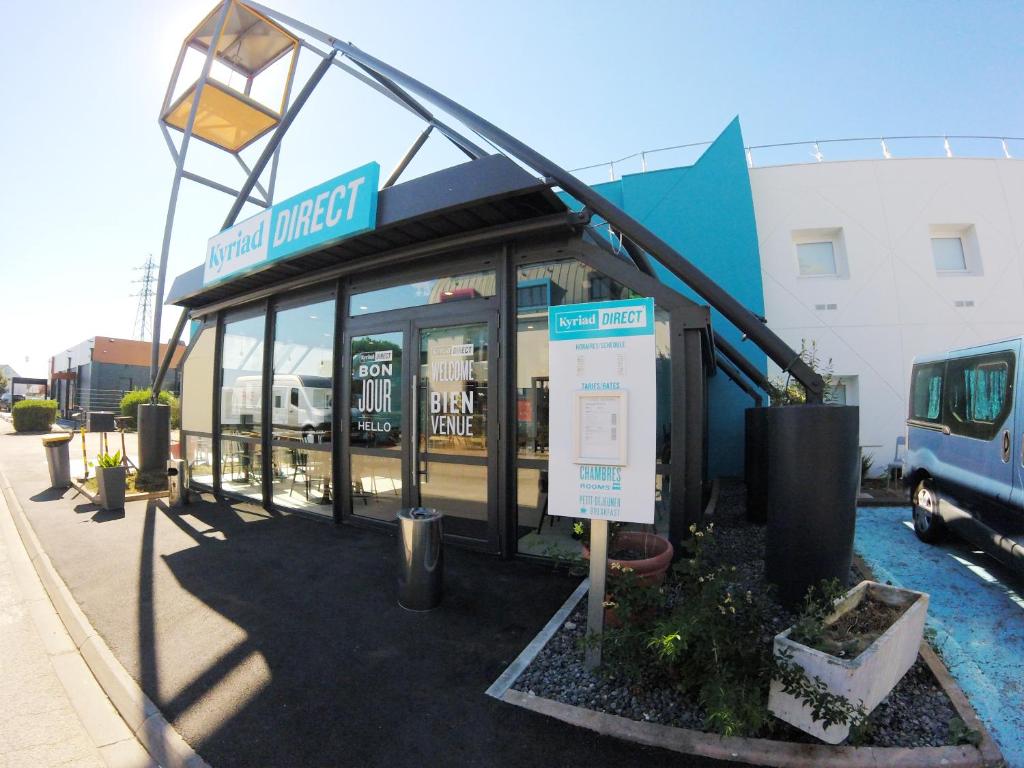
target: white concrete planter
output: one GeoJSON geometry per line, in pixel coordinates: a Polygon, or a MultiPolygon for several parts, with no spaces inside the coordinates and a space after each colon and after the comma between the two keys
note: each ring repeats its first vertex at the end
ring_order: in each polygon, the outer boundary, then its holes
{"type": "MultiPolygon", "coordinates": [[[[860,701],[869,713],[885,698],[915,662],[922,638],[929,597],[924,593],[863,581],[837,602],[834,613],[825,621],[830,624],[854,608],[867,596],[891,605],[909,605],[906,611],[890,627],[855,659],[841,659],[803,645],[789,639],[792,627],[774,637],[774,650],[776,657],[785,649],[791,654],[793,663],[803,668],[810,679],[819,678],[830,692],[844,697],[856,706],[860,701]]],[[[780,682],[773,681],[770,688],[769,709],[775,716],[830,744],[838,744],[849,735],[849,725],[833,725],[826,729],[812,719],[810,708],[791,695],[783,692],[780,682]]]]}
{"type": "Polygon", "coordinates": [[[100,504],[104,510],[122,509],[124,507],[126,490],[126,470],[124,466],[106,468],[96,467],[96,474],[100,504]]]}

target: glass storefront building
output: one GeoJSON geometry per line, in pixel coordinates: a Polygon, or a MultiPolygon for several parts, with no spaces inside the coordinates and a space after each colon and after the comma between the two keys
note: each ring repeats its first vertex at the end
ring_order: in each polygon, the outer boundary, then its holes
{"type": "Polygon", "coordinates": [[[391,526],[400,508],[423,505],[444,511],[449,540],[500,555],[553,555],[571,543],[571,519],[552,515],[547,507],[548,405],[548,309],[552,306],[650,296],[656,304],[657,468],[655,474],[657,531],[677,539],[700,514],[706,483],[706,392],[714,358],[708,311],[641,269],[539,181],[501,156],[471,162],[380,191],[376,228],[317,251],[280,261],[212,286],[202,286],[201,267],[177,278],[169,300],[190,310],[194,330],[182,369],[182,440],[192,488],[341,523],[391,526]]]}

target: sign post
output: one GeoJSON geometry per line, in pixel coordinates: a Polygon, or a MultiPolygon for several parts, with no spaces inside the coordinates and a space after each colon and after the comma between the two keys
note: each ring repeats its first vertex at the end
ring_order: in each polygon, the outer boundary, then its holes
{"type": "MultiPolygon", "coordinates": [[[[590,520],[590,587],[588,603],[588,635],[602,635],[610,522],[654,523],[656,465],[655,446],[656,412],[654,305],[650,298],[551,307],[549,311],[549,514],[590,520]]],[[[585,655],[588,669],[601,665],[601,645],[592,642],[585,655]]]]}

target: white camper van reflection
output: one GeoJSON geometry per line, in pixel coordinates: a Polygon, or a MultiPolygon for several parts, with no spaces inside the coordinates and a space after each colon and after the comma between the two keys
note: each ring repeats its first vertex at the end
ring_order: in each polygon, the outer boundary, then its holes
{"type": "MultiPolygon", "coordinates": [[[[333,407],[331,378],[318,376],[289,374],[279,374],[274,376],[271,394],[271,419],[275,439],[294,439],[306,442],[329,442],[333,407]]],[[[231,391],[228,418],[223,419],[225,423],[260,423],[262,376],[255,375],[238,377],[231,391]]]]}

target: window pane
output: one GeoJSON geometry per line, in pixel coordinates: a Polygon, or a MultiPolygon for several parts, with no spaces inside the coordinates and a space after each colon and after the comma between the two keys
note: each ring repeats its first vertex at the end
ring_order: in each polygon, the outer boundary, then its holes
{"type": "Polygon", "coordinates": [[[214,355],[216,331],[215,326],[207,326],[200,330],[198,339],[186,358],[183,368],[182,391],[182,426],[184,430],[209,433],[213,433],[214,373],[214,355]]]}
{"type": "Polygon", "coordinates": [[[912,389],[911,418],[928,421],[939,421],[940,413],[944,364],[938,364],[919,366],[914,369],[912,389]]]}
{"type": "Polygon", "coordinates": [[[213,487],[213,463],[212,454],[213,442],[211,437],[185,435],[185,455],[188,466],[189,478],[191,482],[210,487],[213,487]]]}
{"type": "Polygon", "coordinates": [[[496,288],[494,270],[484,271],[421,281],[353,295],[350,300],[349,315],[354,316],[404,308],[460,301],[470,299],[494,296],[496,288]]]}
{"type": "Polygon", "coordinates": [[[836,267],[833,242],[827,241],[825,242],[801,243],[797,245],[797,250],[800,274],[805,276],[836,275],[836,267]]]}
{"type": "Polygon", "coordinates": [[[258,439],[260,435],[264,329],[265,317],[261,314],[247,319],[227,322],[224,329],[222,360],[221,425],[224,434],[237,434],[258,439]]]}
{"type": "Polygon", "coordinates": [[[329,443],[331,439],[333,367],[334,301],[330,300],[280,311],[276,314],[273,357],[274,375],[272,387],[272,414],[273,436],[275,440],[292,440],[318,444],[329,443]]]}
{"type": "Polygon", "coordinates": [[[262,451],[259,442],[250,440],[224,439],[221,443],[221,484],[223,490],[245,496],[257,500],[262,500],[262,491],[261,482],[263,470],[262,451]]]}
{"type": "Polygon", "coordinates": [[[962,240],[958,237],[943,237],[941,238],[931,238],[932,248],[936,269],[940,271],[966,271],[966,266],[962,240]]]}
{"type": "MultiPolygon", "coordinates": [[[[520,455],[533,456],[548,453],[548,307],[594,301],[598,295],[603,300],[626,299],[634,295],[628,288],[575,259],[520,266],[517,271],[517,360],[516,366],[517,396],[517,442],[520,455]]],[[[659,344],[659,356],[663,346],[667,347],[667,332],[663,344],[659,344]]]]}
{"type": "Polygon", "coordinates": [[[1013,353],[1001,352],[983,356],[949,361],[947,372],[947,406],[949,414],[948,425],[953,433],[981,439],[992,439],[1011,410],[1014,361],[1013,353]]]}
{"type": "Polygon", "coordinates": [[[272,488],[274,502],[282,506],[302,509],[326,515],[332,514],[331,450],[333,407],[333,353],[335,302],[331,299],[278,311],[275,317],[272,394],[271,398],[273,439],[293,443],[288,446],[275,445],[272,450],[272,488]]]}

